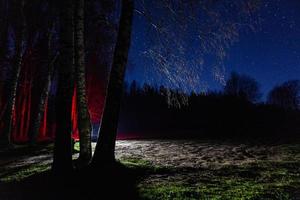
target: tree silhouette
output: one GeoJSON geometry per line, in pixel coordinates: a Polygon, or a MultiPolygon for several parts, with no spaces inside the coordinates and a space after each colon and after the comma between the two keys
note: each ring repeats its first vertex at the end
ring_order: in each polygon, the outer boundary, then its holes
{"type": "Polygon", "coordinates": [[[279,106],[283,108],[288,109],[296,110],[300,108],[300,81],[298,80],[292,80],[285,82],[282,84],[273,88],[268,95],[267,102],[270,104],[279,106]]]}
{"type": "Polygon", "coordinates": [[[56,117],[57,121],[55,142],[53,162],[52,169],[55,173],[61,175],[65,175],[69,174],[72,169],[72,163],[71,140],[71,115],[72,97],[74,85],[74,40],[73,9],[73,0],[65,0],[59,2],[60,24],[60,65],[58,69],[58,84],[56,104],[56,117]]]}
{"type": "Polygon", "coordinates": [[[129,50],[131,39],[132,21],[134,5],[132,0],[122,0],[122,8],[118,34],[117,39],[111,71],[109,77],[109,84],[108,82],[106,101],[103,114],[101,126],[97,143],[92,162],[94,165],[109,164],[114,163],[115,159],[115,144],[117,133],[117,128],[122,95],[123,93],[123,89],[124,79],[129,50]]]}
{"type": "Polygon", "coordinates": [[[78,114],[78,124],[80,143],[80,148],[79,163],[83,165],[87,165],[92,157],[91,136],[92,127],[91,126],[90,117],[87,104],[86,89],[86,83],[85,76],[86,78],[85,67],[85,57],[84,34],[84,10],[85,0],[77,0],[75,3],[75,21],[74,19],[75,25],[75,68],[77,96],[78,114]]]}
{"type": "Polygon", "coordinates": [[[244,98],[249,101],[252,102],[256,102],[260,100],[261,94],[259,90],[259,86],[258,82],[254,79],[246,75],[241,75],[235,72],[232,72],[229,78],[226,82],[226,84],[224,88],[224,93],[228,95],[235,96],[242,98],[244,98]]]}

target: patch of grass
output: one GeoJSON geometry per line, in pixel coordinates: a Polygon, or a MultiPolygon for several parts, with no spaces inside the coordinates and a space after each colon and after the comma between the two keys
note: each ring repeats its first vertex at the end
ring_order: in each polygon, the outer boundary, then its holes
{"type": "Polygon", "coordinates": [[[178,183],[173,183],[175,184],[160,184],[143,187],[140,186],[139,189],[140,195],[142,199],[148,199],[163,200],[167,199],[178,200],[195,200],[200,198],[201,197],[201,193],[196,189],[198,188],[189,187],[182,185],[178,183]]]}
{"type": "Polygon", "coordinates": [[[121,157],[120,162],[123,164],[128,167],[133,168],[150,168],[154,167],[151,162],[146,160],[134,158],[122,158],[121,157]]]}
{"type": "Polygon", "coordinates": [[[74,150],[78,152],[80,151],[80,142],[75,142],[74,146],[74,150]]]}
{"type": "Polygon", "coordinates": [[[248,200],[253,199],[286,200],[299,198],[300,184],[300,165],[299,154],[300,150],[299,145],[287,145],[282,147],[276,152],[282,155],[278,161],[259,160],[252,163],[236,165],[228,165],[218,169],[185,169],[175,166],[171,168],[164,168],[155,166],[149,161],[133,158],[124,158],[120,159],[121,163],[130,168],[148,170],[148,177],[144,177],[139,183],[137,187],[141,198],[147,200],[153,199],[158,200],[165,200],[169,199],[180,200],[206,199],[221,200],[248,200]]]}
{"type": "Polygon", "coordinates": [[[166,167],[158,166],[154,165],[152,162],[145,160],[136,158],[124,157],[122,158],[120,158],[119,161],[121,163],[127,167],[134,170],[142,170],[148,173],[164,173],[172,171],[172,169],[166,167]]]}
{"type": "Polygon", "coordinates": [[[17,145],[15,144],[10,147],[12,148],[2,149],[0,151],[0,156],[3,157],[9,157],[13,156],[15,157],[20,156],[37,155],[45,153],[49,154],[52,153],[54,146],[54,144],[53,143],[45,144],[41,143],[43,144],[37,144],[32,146],[28,145],[17,145]]]}
{"type": "Polygon", "coordinates": [[[9,182],[13,182],[20,181],[30,176],[41,173],[50,169],[50,163],[46,163],[48,164],[35,164],[28,166],[30,167],[23,168],[14,173],[10,173],[10,174],[5,176],[1,178],[0,182],[5,182],[5,183],[9,182]]]}
{"type": "Polygon", "coordinates": [[[284,160],[289,161],[300,161],[300,144],[284,144],[286,145],[282,145],[279,149],[280,153],[281,153],[284,160]]]}
{"type": "Polygon", "coordinates": [[[300,177],[299,168],[300,163],[296,162],[256,162],[258,163],[236,166],[227,166],[217,170],[204,169],[193,171],[189,173],[181,173],[180,168],[176,172],[176,178],[168,177],[160,178],[157,180],[140,182],[138,186],[140,195],[144,199],[155,199],[159,200],[172,199],[203,199],[227,200],[273,199],[283,200],[294,199],[295,192],[300,191],[300,177]]]}
{"type": "Polygon", "coordinates": [[[277,187],[275,188],[268,187],[268,184],[259,184],[255,181],[233,180],[222,180],[213,184],[209,184],[201,183],[195,186],[190,186],[183,183],[160,183],[149,185],[140,185],[139,190],[140,194],[143,199],[155,199],[159,200],[172,199],[217,199],[221,200],[226,199],[230,200],[253,199],[290,199],[290,195],[282,189],[277,187]]]}

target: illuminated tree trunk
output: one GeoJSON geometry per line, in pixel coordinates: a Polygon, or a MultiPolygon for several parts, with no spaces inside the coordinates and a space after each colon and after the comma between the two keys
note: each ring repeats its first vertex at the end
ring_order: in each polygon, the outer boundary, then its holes
{"type": "Polygon", "coordinates": [[[71,132],[72,128],[71,121],[71,115],[72,97],[74,85],[73,79],[74,69],[74,37],[73,24],[73,0],[64,0],[59,2],[60,10],[60,65],[58,68],[58,83],[56,105],[56,132],[53,163],[52,167],[53,173],[60,175],[65,176],[72,171],[72,157],[71,132]]]}
{"type": "Polygon", "coordinates": [[[134,5],[133,4],[133,0],[122,0],[122,9],[117,40],[114,55],[113,62],[110,74],[105,105],[103,114],[99,136],[97,144],[92,162],[93,165],[110,164],[115,163],[115,144],[117,133],[118,122],[121,100],[123,89],[124,78],[128,56],[131,39],[132,21],[134,5]]]}
{"type": "Polygon", "coordinates": [[[46,66],[46,70],[44,73],[43,83],[43,87],[37,108],[37,110],[34,117],[30,134],[30,142],[31,144],[35,144],[37,140],[39,133],[41,123],[44,113],[47,100],[51,84],[51,81],[54,69],[54,65],[57,58],[57,55],[54,56],[54,58],[51,58],[51,40],[52,36],[51,31],[52,25],[49,26],[49,31],[47,34],[47,55],[45,59],[44,64],[46,66]]]}
{"type": "Polygon", "coordinates": [[[77,116],[79,133],[80,142],[80,146],[79,165],[87,165],[90,160],[92,155],[91,138],[91,126],[90,117],[87,104],[86,91],[86,84],[85,75],[86,77],[85,68],[85,59],[84,36],[84,6],[85,0],[77,0],[75,8],[75,56],[76,82],[77,96],[77,100],[78,118],[77,116]]]}
{"type": "Polygon", "coordinates": [[[22,59],[22,45],[24,34],[24,29],[25,25],[23,9],[24,7],[24,1],[19,1],[21,2],[14,2],[16,8],[14,9],[19,15],[21,23],[16,27],[15,34],[15,53],[12,65],[12,73],[10,77],[7,81],[8,85],[7,90],[7,104],[3,119],[4,121],[4,129],[2,134],[0,135],[1,139],[1,143],[5,145],[11,145],[12,118],[15,107],[15,104],[17,89],[18,82],[21,69],[22,59]]]}

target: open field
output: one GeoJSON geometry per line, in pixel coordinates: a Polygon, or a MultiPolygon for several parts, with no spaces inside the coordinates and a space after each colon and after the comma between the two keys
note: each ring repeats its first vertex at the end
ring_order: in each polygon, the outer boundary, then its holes
{"type": "MultiPolygon", "coordinates": [[[[260,142],[250,143],[242,143],[221,141],[161,140],[135,140],[125,141],[117,141],[116,156],[119,161],[129,168],[139,170],[144,170],[145,172],[138,180],[136,187],[141,199],[300,199],[300,147],[299,143],[264,143],[260,142]]],[[[0,168],[0,179],[2,184],[17,182],[36,173],[49,170],[52,161],[51,150],[51,144],[46,148],[42,148],[33,152],[29,149],[20,151],[16,150],[8,155],[1,153],[0,168]]],[[[1,184],[0,187],[0,197],[4,192],[9,193],[9,191],[1,191],[1,184]]]]}
{"type": "Polygon", "coordinates": [[[142,165],[152,165],[155,170],[142,180],[138,186],[141,197],[145,199],[300,199],[300,146],[297,144],[241,144],[221,142],[183,141],[131,141],[130,143],[124,142],[119,142],[118,149],[120,160],[128,160],[132,159],[136,162],[143,160],[142,165]]]}

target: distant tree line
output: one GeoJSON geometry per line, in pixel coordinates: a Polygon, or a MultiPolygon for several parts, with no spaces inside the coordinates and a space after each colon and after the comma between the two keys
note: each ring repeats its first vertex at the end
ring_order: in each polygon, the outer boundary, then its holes
{"type": "Polygon", "coordinates": [[[259,85],[256,80],[248,76],[232,73],[227,82],[223,91],[202,93],[197,94],[193,93],[187,94],[179,90],[173,89],[169,89],[163,86],[156,87],[146,84],[140,87],[136,81],[126,85],[122,106],[119,125],[119,132],[127,137],[167,137],[172,138],[177,137],[181,138],[188,137],[248,137],[284,136],[297,134],[300,129],[299,94],[299,81],[289,81],[273,88],[268,97],[266,103],[260,102],[261,93],[259,89],[259,85]],[[187,102],[177,102],[183,95],[187,102]]]}

